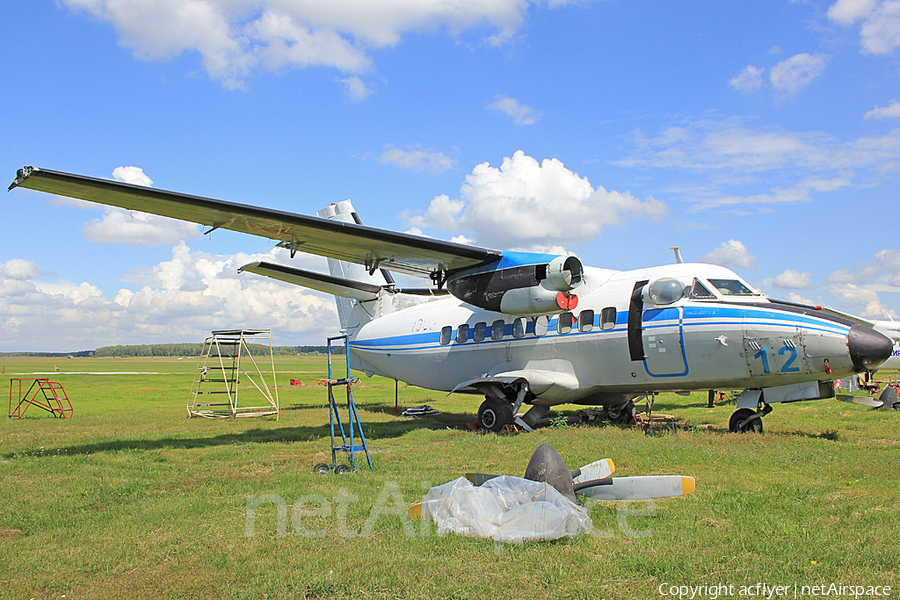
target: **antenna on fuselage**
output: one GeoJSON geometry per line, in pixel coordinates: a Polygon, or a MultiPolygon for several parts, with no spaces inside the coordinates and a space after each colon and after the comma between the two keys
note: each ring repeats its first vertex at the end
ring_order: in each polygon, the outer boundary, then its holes
{"type": "Polygon", "coordinates": [[[684,263],[680,250],[680,249],[679,245],[675,247],[671,247],[670,249],[674,251],[676,263],[680,264],[684,263]]]}

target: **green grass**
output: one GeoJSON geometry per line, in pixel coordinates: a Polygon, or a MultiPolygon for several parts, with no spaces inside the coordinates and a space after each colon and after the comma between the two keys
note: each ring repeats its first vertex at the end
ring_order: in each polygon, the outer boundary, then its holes
{"type": "Polygon", "coordinates": [[[707,409],[705,394],[660,396],[655,411],[676,414],[685,427],[648,436],[638,430],[596,425],[546,428],[527,435],[484,435],[464,430],[481,400],[400,386],[400,407],[429,403],[445,413],[440,417],[409,421],[393,413],[393,380],[365,379],[354,390],[376,468],[342,476],[313,474],[313,464],[331,461],[326,392],[313,379],[326,373],[323,357],[277,358],[281,417],[229,420],[187,419],[185,407],[196,362],[192,359],[5,359],[3,386],[18,373],[60,370],[50,378],[63,382],[76,410],[72,420],[55,419],[32,408],[20,422],[10,418],[0,424],[0,596],[14,598],[431,598],[660,598],[659,585],[757,584],[782,585],[892,585],[894,599],[900,589],[900,496],[897,471],[900,466],[900,411],[875,411],[830,400],[779,406],[765,420],[764,435],[727,433],[731,403],[707,409]],[[428,486],[446,482],[469,470],[521,474],[535,446],[550,442],[572,467],[609,455],[622,475],[683,474],[697,478],[697,491],[689,497],[656,501],[649,516],[629,516],[621,505],[602,503],[590,507],[596,533],[562,541],[501,546],[482,539],[436,535],[432,526],[406,523],[397,513],[423,495],[428,486]],[[287,536],[277,535],[277,505],[263,502],[256,512],[255,534],[245,536],[247,503],[266,494],[285,500],[287,536]],[[78,375],[77,371],[140,372],[132,375],[78,375]],[[306,386],[287,386],[289,378],[300,378],[306,386]],[[632,534],[618,525],[624,516],[632,534]],[[379,501],[385,510],[372,514],[379,501]]]}

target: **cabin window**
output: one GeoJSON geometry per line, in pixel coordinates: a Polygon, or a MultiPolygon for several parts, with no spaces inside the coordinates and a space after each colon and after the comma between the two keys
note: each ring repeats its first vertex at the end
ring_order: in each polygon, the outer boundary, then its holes
{"type": "Polygon", "coordinates": [[[610,330],[615,328],[617,312],[615,307],[607,307],[601,310],[600,326],[601,330],[610,330]]]}
{"type": "Polygon", "coordinates": [[[512,332],[514,338],[522,338],[525,336],[526,328],[526,319],[523,317],[518,317],[513,322],[512,332]]]}
{"type": "Polygon", "coordinates": [[[491,340],[498,340],[502,339],[504,335],[505,325],[504,320],[497,320],[492,323],[491,328],[491,340]]]}
{"type": "Polygon", "coordinates": [[[558,319],[558,323],[557,330],[559,334],[566,334],[571,332],[573,323],[573,314],[570,312],[566,312],[559,315],[558,319]]]}
{"type": "Polygon", "coordinates": [[[446,326],[442,328],[440,335],[440,345],[447,345],[451,342],[452,326],[446,326]]]}
{"type": "Polygon", "coordinates": [[[474,326],[473,337],[473,342],[479,342],[483,341],[486,335],[486,322],[479,322],[474,326]]]}
{"type": "Polygon", "coordinates": [[[469,324],[463,324],[458,327],[457,332],[456,339],[456,343],[460,344],[464,343],[468,340],[469,334],[469,324]]]}
{"type": "Polygon", "coordinates": [[[547,333],[549,324],[549,317],[545,315],[542,315],[534,318],[534,325],[533,334],[537,337],[543,336],[547,333]]]}
{"type": "Polygon", "coordinates": [[[713,293],[709,291],[705,285],[698,279],[694,278],[690,294],[690,299],[715,299],[716,297],[713,293]]]}
{"type": "Polygon", "coordinates": [[[580,313],[578,321],[578,325],[579,331],[585,332],[593,330],[594,320],[594,310],[585,310],[580,313]]]}
{"type": "Polygon", "coordinates": [[[709,279],[709,282],[714,285],[719,292],[724,295],[743,296],[749,296],[760,295],[745,285],[741,281],[734,279],[709,279]]]}

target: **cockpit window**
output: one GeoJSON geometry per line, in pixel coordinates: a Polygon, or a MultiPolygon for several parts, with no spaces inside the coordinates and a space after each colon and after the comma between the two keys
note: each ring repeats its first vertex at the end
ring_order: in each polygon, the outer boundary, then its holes
{"type": "Polygon", "coordinates": [[[690,294],[690,299],[715,299],[716,297],[713,293],[709,291],[705,285],[701,281],[696,278],[694,278],[690,294]]]}
{"type": "Polygon", "coordinates": [[[720,293],[726,296],[752,296],[759,295],[759,293],[754,291],[745,285],[741,281],[734,279],[709,279],[710,283],[715,286],[720,293]]]}

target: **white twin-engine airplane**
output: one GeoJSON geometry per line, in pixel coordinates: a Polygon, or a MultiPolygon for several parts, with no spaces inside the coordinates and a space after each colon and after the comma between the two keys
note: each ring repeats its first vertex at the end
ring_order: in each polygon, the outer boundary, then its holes
{"type": "Polygon", "coordinates": [[[169,217],[275,239],[292,254],[303,252],[329,257],[330,275],[264,262],[249,263],[240,269],[336,295],[341,326],[350,339],[350,366],[369,375],[376,374],[435,390],[484,395],[477,419],[482,428],[497,432],[512,421],[529,430],[556,404],[606,405],[611,416],[632,417],[635,399],[663,391],[743,389],[729,424],[731,431],[762,430],[762,419],[775,403],[834,397],[833,380],[875,368],[892,355],[892,341],[864,324],[812,307],[769,300],[730,270],[716,265],[680,263],[627,271],[585,267],[576,256],[507,252],[362,226],[349,201],[333,204],[313,217],[30,167],[19,170],[9,189],[21,187],[169,217]],[[434,288],[400,289],[390,272],[429,278],[434,288]],[[532,406],[523,417],[515,416],[523,404],[532,406]]]}

